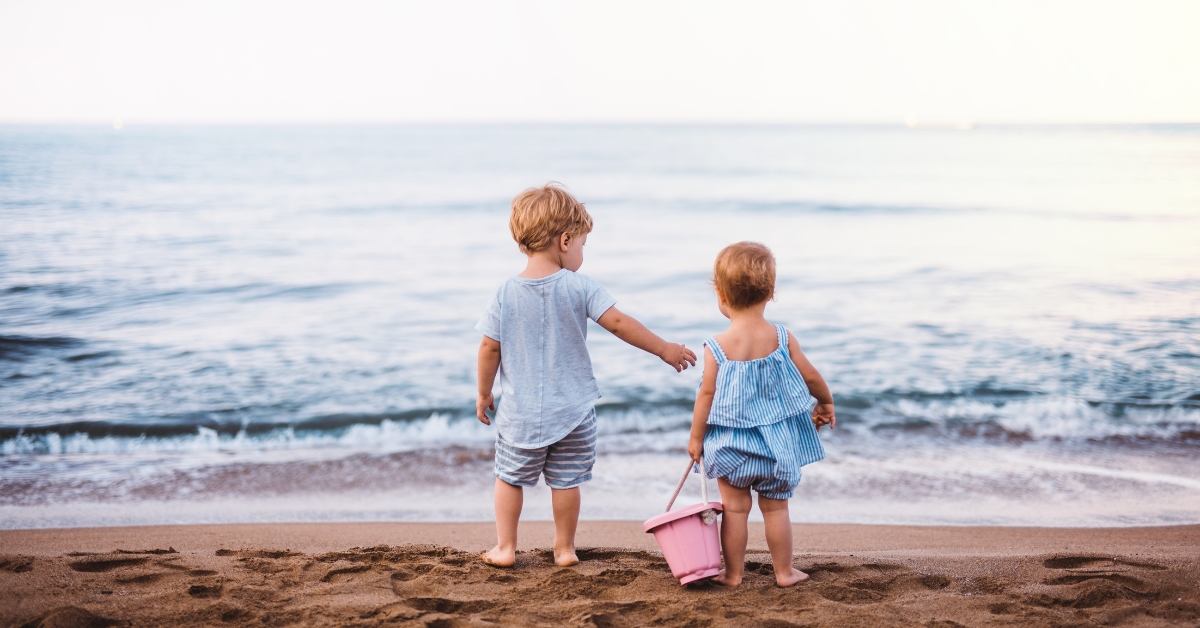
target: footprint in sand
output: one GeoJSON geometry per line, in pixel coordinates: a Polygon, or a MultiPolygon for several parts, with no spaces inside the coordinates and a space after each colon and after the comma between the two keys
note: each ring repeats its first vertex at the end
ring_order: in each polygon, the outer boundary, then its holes
{"type": "Polygon", "coordinates": [[[596,575],[585,575],[570,569],[561,569],[536,585],[540,592],[569,599],[573,596],[596,599],[612,588],[628,585],[638,577],[639,572],[632,570],[605,570],[596,575]]]}
{"type": "MultiPolygon", "coordinates": [[[[898,587],[910,588],[916,586],[929,590],[943,589],[952,583],[949,579],[939,575],[917,576],[904,566],[887,563],[867,563],[860,565],[848,565],[830,562],[813,564],[803,569],[810,574],[810,579],[817,585],[816,592],[824,599],[844,604],[858,605],[882,601],[894,596],[894,590],[898,587]]],[[[759,568],[758,573],[773,577],[773,568],[768,564],[759,568]]]]}
{"type": "Polygon", "coordinates": [[[932,590],[937,590],[944,589],[952,583],[951,579],[943,575],[937,574],[922,576],[919,581],[926,588],[932,590]]]}
{"type": "Polygon", "coordinates": [[[345,582],[353,579],[354,575],[372,570],[370,565],[353,565],[353,566],[331,569],[321,578],[321,582],[330,583],[345,582]]]}
{"type": "Polygon", "coordinates": [[[1101,579],[1110,581],[1138,593],[1144,593],[1148,590],[1146,583],[1140,579],[1125,575],[1114,573],[1091,573],[1087,574],[1069,575],[1043,580],[1044,585],[1073,585],[1092,580],[1101,579]]]}
{"type": "Polygon", "coordinates": [[[26,556],[13,556],[5,555],[0,557],[0,571],[6,571],[14,573],[23,573],[33,570],[34,558],[26,556]]]}
{"type": "Polygon", "coordinates": [[[1043,579],[1042,584],[1065,589],[1062,593],[1034,595],[1026,598],[1026,602],[1037,606],[1082,609],[1094,609],[1115,606],[1125,606],[1132,602],[1142,602],[1159,598],[1161,592],[1158,587],[1128,573],[1129,569],[1138,570],[1163,571],[1169,569],[1158,565],[1125,561],[1111,556],[1093,555],[1061,555],[1044,559],[1043,566],[1049,569],[1070,571],[1071,573],[1043,579]]]}
{"type": "Polygon", "coordinates": [[[218,549],[215,553],[216,556],[221,557],[236,556],[244,558],[252,558],[275,559],[293,557],[302,555],[301,553],[288,550],[240,550],[218,549]]]}
{"type": "Polygon", "coordinates": [[[215,585],[193,585],[189,587],[187,593],[191,596],[197,598],[216,598],[221,597],[223,588],[221,584],[215,585]]]}
{"type": "Polygon", "coordinates": [[[142,565],[149,561],[149,557],[132,557],[134,558],[96,559],[70,562],[68,566],[75,571],[93,573],[106,572],[122,568],[142,565]]]}
{"type": "Polygon", "coordinates": [[[412,597],[405,600],[406,604],[415,610],[447,614],[471,614],[481,612],[497,606],[495,602],[484,600],[455,600],[437,597],[412,597]]]}
{"type": "Polygon", "coordinates": [[[190,572],[191,568],[178,562],[179,557],[155,558],[150,557],[178,553],[173,548],[166,550],[145,550],[146,556],[130,556],[141,552],[118,550],[109,555],[89,554],[71,554],[75,556],[88,556],[83,560],[70,561],[67,565],[74,571],[86,573],[104,573],[121,570],[119,575],[112,580],[116,583],[126,585],[149,585],[170,576],[184,575],[183,572],[190,572]]]}
{"type": "Polygon", "coordinates": [[[1075,569],[1100,563],[1114,564],[1114,559],[1109,556],[1085,555],[1068,555],[1066,556],[1057,556],[1043,560],[1043,566],[1050,569],[1075,569]]]}
{"type": "Polygon", "coordinates": [[[1109,566],[1124,566],[1147,570],[1158,571],[1168,570],[1169,568],[1158,564],[1133,561],[1117,557],[1094,555],[1060,555],[1043,560],[1043,566],[1052,569],[1079,569],[1085,567],[1096,567],[1105,562],[1109,566]]]}
{"type": "Polygon", "coordinates": [[[114,581],[120,584],[147,584],[155,582],[163,578],[166,574],[159,572],[152,572],[129,577],[117,578],[114,581]]]}

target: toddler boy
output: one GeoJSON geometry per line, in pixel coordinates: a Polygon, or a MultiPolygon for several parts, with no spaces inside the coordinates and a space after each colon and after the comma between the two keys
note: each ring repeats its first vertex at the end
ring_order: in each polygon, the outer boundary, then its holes
{"type": "Polygon", "coordinates": [[[484,561],[495,566],[511,566],[516,558],[517,528],[525,486],[535,486],[541,474],[551,488],[555,524],[554,561],[560,566],[576,564],[575,538],[580,506],[579,486],[590,479],[596,453],[595,402],[600,396],[585,342],[588,318],[629,344],[654,354],[679,372],[696,363],[695,353],[680,344],[668,343],[634,319],[616,309],[614,300],[598,283],[577,272],[583,262],[583,249],[593,221],[583,205],[556,183],[524,191],[513,200],[509,231],[529,260],[524,271],[500,284],[476,327],[483,335],[478,358],[477,417],[483,424],[496,424],[495,503],[498,544],[482,556],[484,561]],[[502,393],[498,409],[491,390],[499,372],[502,393]],[[485,410],[495,411],[490,420],[485,410]]]}

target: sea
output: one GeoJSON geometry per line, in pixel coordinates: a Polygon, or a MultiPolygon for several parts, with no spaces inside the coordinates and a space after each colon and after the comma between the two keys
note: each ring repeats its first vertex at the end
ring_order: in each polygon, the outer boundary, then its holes
{"type": "MultiPolygon", "coordinates": [[[[725,326],[710,283],[714,255],[727,244],[748,239],[768,244],[778,260],[777,294],[766,317],[787,326],[835,393],[838,423],[821,434],[828,458],[807,467],[789,509],[795,522],[1089,527],[1200,524],[1200,125],[973,127],[685,125],[129,126],[0,126],[0,528],[288,521],[485,521],[492,518],[493,429],[474,419],[479,318],[494,287],[525,264],[507,226],[511,198],[526,188],[557,180],[584,202],[595,221],[581,271],[604,285],[622,309],[663,337],[696,349],[725,326]]],[[[688,463],[685,445],[700,369],[680,373],[591,323],[588,341],[598,385],[599,456],[592,481],[583,486],[582,518],[643,520],[661,512],[688,463]]],[[[524,517],[550,519],[549,488],[528,489],[524,517]]],[[[699,478],[692,476],[679,503],[699,500],[699,478]]]]}

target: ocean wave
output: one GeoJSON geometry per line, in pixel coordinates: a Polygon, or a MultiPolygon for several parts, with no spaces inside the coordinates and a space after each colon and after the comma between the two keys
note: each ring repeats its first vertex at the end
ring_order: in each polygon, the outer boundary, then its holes
{"type": "MultiPolygon", "coordinates": [[[[991,397],[916,395],[847,395],[839,400],[839,431],[860,439],[912,438],[1007,445],[1053,441],[1107,443],[1116,446],[1200,442],[1200,408],[1192,404],[1128,406],[1117,412],[1108,404],[1095,404],[1086,400],[1002,393],[991,397]]],[[[289,424],[199,425],[183,423],[150,425],[91,423],[3,428],[0,443],[1,456],[150,452],[169,453],[327,449],[388,451],[457,446],[490,447],[495,428],[479,424],[468,407],[375,414],[331,414],[289,424]]],[[[668,441],[682,447],[692,421],[691,400],[669,399],[654,403],[612,402],[597,405],[600,436],[629,451],[658,450],[668,441]]]]}
{"type": "Polygon", "coordinates": [[[84,341],[76,338],[61,336],[44,336],[0,335],[0,360],[20,361],[40,351],[48,349],[61,349],[77,347],[83,345],[84,341]]]}
{"type": "Polygon", "coordinates": [[[94,437],[83,431],[63,436],[56,432],[35,434],[21,433],[0,443],[0,455],[120,454],[125,453],[191,453],[333,448],[384,450],[390,451],[456,445],[484,445],[491,442],[493,435],[489,428],[475,421],[458,420],[446,415],[434,414],[420,421],[396,421],[385,419],[376,424],[355,423],[336,430],[301,430],[291,426],[275,428],[256,433],[243,429],[231,434],[201,426],[192,428],[189,434],[160,437],[142,435],[134,437],[109,435],[94,437]]]}
{"type": "Polygon", "coordinates": [[[1100,403],[1085,399],[1045,396],[1035,396],[1012,399],[961,396],[929,399],[895,398],[878,400],[867,409],[856,412],[866,426],[876,431],[891,429],[896,425],[905,426],[906,431],[923,431],[972,438],[994,435],[1007,440],[1100,440],[1114,437],[1173,440],[1200,428],[1200,409],[1190,404],[1150,404],[1144,405],[1100,403]]]}
{"type": "MultiPolygon", "coordinates": [[[[344,449],[393,451],[454,446],[490,446],[495,436],[494,427],[485,426],[464,410],[443,412],[416,411],[383,415],[329,415],[291,425],[249,425],[234,429],[179,425],[146,427],[130,424],[85,424],[3,429],[8,433],[0,443],[0,456],[84,454],[233,452],[338,448],[344,449]]],[[[646,407],[599,410],[604,419],[600,432],[605,435],[626,434],[657,434],[686,430],[690,425],[690,416],[674,405],[663,408],[646,407]]]]}
{"type": "Polygon", "coordinates": [[[92,439],[107,438],[135,438],[168,439],[195,435],[198,429],[210,432],[221,438],[235,437],[240,434],[250,437],[265,437],[288,430],[301,433],[337,432],[356,426],[375,426],[410,423],[437,417],[456,420],[473,415],[469,408],[421,408],[408,411],[377,413],[340,413],[323,415],[292,422],[247,421],[240,417],[246,413],[267,413],[285,411],[287,403],[265,406],[230,407],[168,415],[152,420],[141,422],[101,421],[78,421],[59,423],[0,426],[0,442],[19,437],[42,438],[56,435],[61,438],[83,435],[92,439]]]}

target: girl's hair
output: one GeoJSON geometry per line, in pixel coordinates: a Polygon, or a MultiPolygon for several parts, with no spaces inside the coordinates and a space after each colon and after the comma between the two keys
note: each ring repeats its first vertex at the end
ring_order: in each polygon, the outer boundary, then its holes
{"type": "Polygon", "coordinates": [[[563,232],[577,237],[590,232],[593,226],[592,218],[582,203],[577,200],[558,183],[552,182],[538,188],[529,188],[513,199],[509,226],[513,237],[523,253],[530,254],[550,247],[563,232]]]}
{"type": "Polygon", "coordinates": [[[773,297],[776,273],[775,259],[769,248],[760,243],[744,241],[727,246],[718,254],[714,266],[714,284],[728,305],[736,309],[741,309],[767,301],[773,297]]]}

